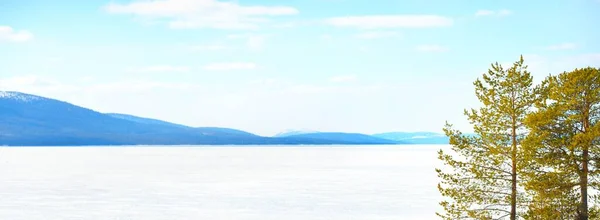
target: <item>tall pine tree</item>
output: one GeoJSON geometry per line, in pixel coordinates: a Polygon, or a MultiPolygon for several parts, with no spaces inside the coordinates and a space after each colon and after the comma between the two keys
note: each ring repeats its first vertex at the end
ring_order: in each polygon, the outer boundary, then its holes
{"type": "Polygon", "coordinates": [[[488,72],[474,82],[476,96],[481,101],[482,107],[478,109],[465,110],[465,114],[474,128],[476,136],[469,137],[464,135],[447,124],[444,130],[450,141],[452,152],[446,153],[442,150],[438,151],[439,157],[449,169],[440,168],[436,169],[442,181],[438,186],[440,193],[449,199],[439,202],[444,209],[444,213],[436,213],[444,219],[517,219],[520,215],[520,206],[523,202],[524,195],[519,185],[520,181],[521,155],[520,143],[523,138],[523,121],[535,102],[536,94],[532,85],[532,78],[522,57],[509,68],[505,69],[497,63],[493,64],[488,72]]]}
{"type": "Polygon", "coordinates": [[[529,176],[526,186],[533,194],[533,200],[529,212],[529,216],[551,216],[555,219],[573,219],[586,220],[590,218],[589,198],[591,198],[590,189],[598,189],[600,173],[599,167],[600,155],[600,69],[588,67],[548,77],[544,82],[543,102],[538,103],[536,112],[527,117],[525,123],[531,132],[524,144],[525,152],[535,161],[536,167],[529,176]]]}

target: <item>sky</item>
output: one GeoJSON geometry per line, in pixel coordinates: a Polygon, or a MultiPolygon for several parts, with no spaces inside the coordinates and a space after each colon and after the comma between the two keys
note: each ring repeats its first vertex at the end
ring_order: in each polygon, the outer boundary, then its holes
{"type": "Polygon", "coordinates": [[[272,135],[287,129],[373,133],[396,131],[428,131],[441,132],[446,121],[465,132],[473,131],[463,113],[464,109],[478,106],[472,83],[495,62],[510,66],[522,54],[536,82],[548,75],[588,66],[600,67],[600,30],[597,23],[600,19],[600,0],[532,0],[528,1],[416,0],[301,0],[276,1],[254,0],[223,1],[219,0],[52,0],[1,0],[0,8],[0,90],[17,91],[58,99],[101,112],[114,112],[154,118],[192,126],[214,126],[240,129],[263,135],[272,135]]]}

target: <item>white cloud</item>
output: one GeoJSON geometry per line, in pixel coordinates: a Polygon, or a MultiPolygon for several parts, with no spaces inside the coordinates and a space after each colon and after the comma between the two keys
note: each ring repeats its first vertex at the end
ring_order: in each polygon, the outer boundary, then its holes
{"type": "Polygon", "coordinates": [[[340,76],[335,76],[330,78],[329,81],[338,83],[343,82],[349,82],[356,81],[358,79],[357,76],[353,75],[342,75],[340,76]]]}
{"type": "Polygon", "coordinates": [[[139,80],[133,80],[129,81],[122,81],[106,83],[91,85],[87,90],[94,92],[113,92],[117,91],[128,92],[138,92],[151,91],[157,89],[183,90],[187,90],[195,87],[196,86],[188,83],[169,83],[157,81],[139,80]]]}
{"type": "Polygon", "coordinates": [[[579,65],[582,66],[587,66],[600,67],[600,53],[585,53],[587,54],[582,54],[571,57],[572,60],[570,60],[571,62],[580,63],[579,65]]]}
{"type": "Polygon", "coordinates": [[[50,80],[39,78],[41,77],[31,75],[28,75],[24,76],[18,76],[6,78],[3,78],[0,82],[0,86],[4,87],[19,86],[25,86],[29,85],[42,86],[52,85],[58,83],[55,81],[50,80]]]}
{"type": "Polygon", "coordinates": [[[362,39],[378,39],[383,38],[396,37],[401,35],[397,32],[389,31],[374,31],[372,32],[364,32],[356,35],[357,38],[362,39]]]}
{"type": "Polygon", "coordinates": [[[190,67],[186,66],[182,66],[162,65],[157,65],[155,66],[150,66],[137,68],[131,69],[131,72],[150,73],[153,72],[186,72],[190,71],[190,67]]]}
{"type": "Polygon", "coordinates": [[[248,83],[255,85],[264,85],[262,86],[270,85],[274,85],[281,81],[280,80],[272,78],[265,78],[267,79],[263,79],[253,80],[248,83]]]}
{"type": "Polygon", "coordinates": [[[239,70],[249,70],[254,69],[258,66],[254,63],[250,62],[230,62],[228,63],[215,63],[209,64],[204,66],[203,69],[211,71],[220,71],[239,70]]]}
{"type": "Polygon", "coordinates": [[[417,52],[418,51],[425,52],[443,52],[448,51],[448,48],[444,47],[440,45],[435,45],[431,44],[433,45],[420,45],[416,47],[417,52]]]}
{"type": "Polygon", "coordinates": [[[25,42],[33,39],[33,35],[31,32],[24,30],[16,30],[9,26],[0,26],[0,41],[17,42],[25,42]]]}
{"type": "Polygon", "coordinates": [[[73,94],[77,94],[81,95],[84,90],[91,89],[83,81],[84,77],[77,80],[77,83],[69,84],[64,83],[59,80],[42,76],[34,75],[19,75],[21,76],[16,76],[0,78],[0,90],[7,91],[15,91],[29,93],[37,95],[45,96],[54,97],[54,95],[73,94]]]}
{"type": "Polygon", "coordinates": [[[574,43],[561,43],[563,44],[551,45],[545,48],[551,50],[571,50],[577,48],[577,45],[574,43]]]}
{"type": "Polygon", "coordinates": [[[94,78],[89,76],[82,77],[70,84],[63,81],[41,76],[31,75],[26,75],[24,76],[17,76],[2,78],[0,78],[0,90],[5,90],[18,91],[32,93],[39,95],[43,95],[47,93],[96,93],[100,92],[123,93],[146,91],[151,91],[154,89],[189,89],[195,87],[195,85],[186,83],[169,83],[157,81],[139,80],[127,80],[105,83],[93,83],[93,82],[94,78]],[[85,83],[92,83],[94,84],[80,84],[85,83]]]}
{"type": "Polygon", "coordinates": [[[246,41],[245,45],[248,49],[256,51],[262,50],[264,47],[268,35],[264,34],[231,34],[226,37],[229,39],[241,39],[246,41]]]}
{"type": "Polygon", "coordinates": [[[226,38],[231,39],[246,39],[250,36],[253,36],[250,34],[230,34],[226,36],[226,38]]]}
{"type": "Polygon", "coordinates": [[[289,28],[296,27],[297,25],[296,23],[288,22],[287,23],[275,24],[274,23],[273,27],[278,28],[289,28]]]}
{"type": "Polygon", "coordinates": [[[80,79],[77,79],[81,82],[86,83],[90,83],[95,81],[96,79],[95,77],[91,76],[83,76],[85,77],[81,77],[80,79]]]}
{"type": "Polygon", "coordinates": [[[199,45],[191,46],[190,49],[194,51],[219,51],[231,49],[231,47],[223,45],[217,44],[213,44],[209,45],[199,45]]]}
{"type": "Polygon", "coordinates": [[[320,36],[321,39],[326,40],[332,40],[333,38],[333,36],[329,34],[324,34],[320,36]]]}
{"type": "Polygon", "coordinates": [[[288,21],[282,22],[274,23],[269,27],[278,28],[288,28],[304,26],[313,26],[317,25],[322,24],[322,21],[320,20],[308,19],[305,19],[301,20],[288,21]]]}
{"type": "Polygon", "coordinates": [[[70,93],[72,94],[82,91],[78,91],[81,87],[74,85],[67,85],[60,82],[58,80],[46,78],[34,75],[19,75],[21,76],[4,77],[0,79],[0,91],[15,91],[29,93],[37,95],[54,97],[51,95],[62,94],[66,94],[70,93]]]}
{"type": "Polygon", "coordinates": [[[504,9],[495,11],[491,10],[478,10],[475,14],[475,16],[479,17],[482,16],[506,16],[511,14],[513,13],[509,10],[504,9]]]}
{"type": "Polygon", "coordinates": [[[491,10],[479,10],[474,14],[477,16],[486,16],[495,14],[495,12],[491,10]]]}
{"type": "Polygon", "coordinates": [[[581,68],[589,66],[596,67],[600,67],[600,53],[588,53],[584,54],[581,54],[568,56],[564,56],[556,58],[550,59],[552,58],[547,58],[541,61],[545,64],[547,68],[553,68],[553,73],[572,70],[576,68],[581,68]]]}
{"type": "Polygon", "coordinates": [[[254,50],[261,50],[263,47],[264,46],[266,37],[264,36],[252,36],[248,37],[246,45],[249,49],[254,50]]]}
{"type": "Polygon", "coordinates": [[[58,57],[49,57],[48,60],[47,58],[48,62],[53,63],[60,63],[65,61],[65,58],[64,57],[60,57],[56,56],[58,57]]]}
{"type": "Polygon", "coordinates": [[[233,1],[203,0],[153,0],[149,1],[137,1],[126,4],[111,3],[103,7],[107,12],[117,14],[131,14],[139,17],[151,19],[166,19],[170,28],[203,28],[226,29],[255,29],[262,23],[269,22],[269,17],[273,16],[294,15],[299,13],[298,9],[287,6],[245,6],[233,1]]]}
{"type": "Polygon", "coordinates": [[[304,84],[300,85],[296,85],[286,88],[285,91],[286,93],[299,94],[322,94],[329,91],[330,92],[336,88],[337,87],[327,86],[311,85],[307,84],[304,84]]]}
{"type": "Polygon", "coordinates": [[[367,46],[362,46],[358,47],[358,50],[362,52],[367,52],[371,51],[371,48],[367,46]]]}
{"type": "Polygon", "coordinates": [[[504,9],[500,10],[497,12],[497,15],[502,16],[506,16],[512,14],[512,11],[504,9]]]}
{"type": "Polygon", "coordinates": [[[349,27],[365,29],[390,28],[414,28],[435,27],[452,26],[454,21],[450,18],[436,15],[372,15],[368,16],[358,16],[336,17],[327,19],[325,22],[330,25],[341,27],[349,27]]]}
{"type": "MultiPolygon", "coordinates": [[[[525,63],[528,67],[528,69],[532,74],[536,82],[543,80],[549,74],[558,74],[565,71],[570,71],[576,68],[581,68],[589,66],[593,67],[600,68],[600,53],[583,53],[585,54],[568,55],[553,57],[546,56],[535,54],[525,54],[523,55],[525,63]]],[[[516,56],[515,59],[500,63],[505,67],[509,67],[513,65],[511,64],[519,58],[516,56]]]]}

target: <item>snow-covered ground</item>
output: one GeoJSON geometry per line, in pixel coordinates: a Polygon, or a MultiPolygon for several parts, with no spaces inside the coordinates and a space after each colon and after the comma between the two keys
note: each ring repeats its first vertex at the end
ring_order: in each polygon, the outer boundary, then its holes
{"type": "Polygon", "coordinates": [[[76,220],[111,219],[146,220],[187,219],[284,220],[375,220],[392,219],[415,220],[434,219],[440,198],[436,188],[437,180],[434,169],[437,165],[436,150],[443,146],[419,146],[377,147],[373,146],[357,147],[118,147],[52,148],[12,148],[0,147],[0,219],[23,220],[37,219],[76,220]]]}

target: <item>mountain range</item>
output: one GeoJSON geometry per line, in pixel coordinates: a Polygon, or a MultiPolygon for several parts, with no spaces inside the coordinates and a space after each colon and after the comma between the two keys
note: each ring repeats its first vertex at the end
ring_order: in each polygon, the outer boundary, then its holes
{"type": "Polygon", "coordinates": [[[9,91],[0,91],[0,145],[17,146],[78,146],[101,145],[326,145],[363,145],[422,144],[448,144],[448,139],[440,134],[429,132],[419,132],[415,133],[397,132],[370,135],[355,133],[304,131],[287,131],[271,137],[260,136],[244,131],[229,128],[209,127],[192,127],[159,120],[115,113],[102,113],[62,101],[24,93],[9,91]]]}

